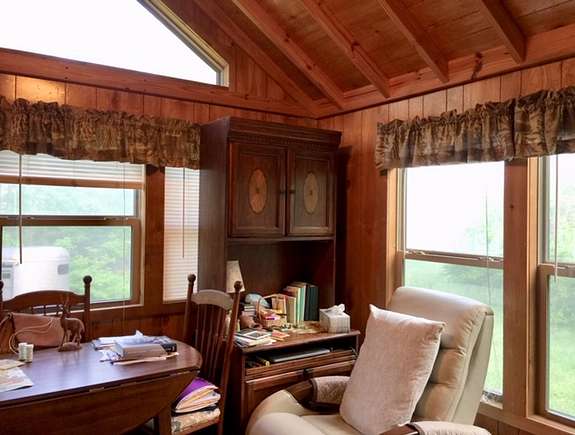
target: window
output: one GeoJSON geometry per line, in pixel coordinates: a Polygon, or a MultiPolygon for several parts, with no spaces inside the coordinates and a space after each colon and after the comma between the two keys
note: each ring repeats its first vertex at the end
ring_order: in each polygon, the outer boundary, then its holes
{"type": "Polygon", "coordinates": [[[191,273],[197,274],[198,254],[199,208],[199,170],[176,168],[165,168],[164,239],[164,301],[170,301],[185,300],[187,292],[187,276],[191,273]]]}
{"type": "Polygon", "coordinates": [[[51,0],[2,1],[2,23],[0,27],[0,47],[54,56],[188,80],[212,84],[222,84],[222,71],[226,68],[226,62],[215,53],[188,27],[158,0],[139,1],[135,0],[51,0]]]}
{"type": "Polygon", "coordinates": [[[540,334],[543,367],[540,367],[540,389],[543,393],[541,410],[544,414],[575,419],[575,350],[572,345],[575,341],[575,154],[566,154],[542,159],[540,164],[541,196],[540,206],[541,214],[539,281],[539,313],[542,318],[540,334]]]}
{"type": "Polygon", "coordinates": [[[144,166],[110,162],[68,161],[45,155],[22,156],[21,163],[18,155],[9,151],[0,151],[0,221],[2,278],[4,282],[4,297],[9,298],[25,292],[50,289],[69,289],[83,293],[83,276],[90,274],[93,278],[91,297],[93,302],[136,301],[138,296],[141,249],[140,197],[144,184],[144,166]]]}
{"type": "Polygon", "coordinates": [[[403,171],[403,207],[399,207],[403,215],[403,227],[398,245],[402,251],[404,284],[450,292],[476,299],[491,306],[495,313],[495,326],[491,356],[485,388],[494,398],[502,395],[503,345],[503,204],[504,163],[482,163],[461,165],[414,168],[403,171]]]}

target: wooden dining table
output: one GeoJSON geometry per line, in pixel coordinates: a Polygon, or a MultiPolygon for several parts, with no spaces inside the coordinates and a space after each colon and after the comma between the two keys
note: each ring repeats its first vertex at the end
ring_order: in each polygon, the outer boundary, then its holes
{"type": "MultiPolygon", "coordinates": [[[[55,349],[34,351],[34,361],[20,367],[35,385],[0,393],[0,431],[1,435],[16,434],[94,434],[102,435],[126,433],[153,418],[155,432],[161,434],[171,434],[171,405],[181,392],[196,377],[202,362],[201,354],[192,347],[177,341],[178,355],[167,360],[127,365],[120,365],[100,361],[101,355],[90,343],[83,344],[79,351],[59,352],[55,349]]],[[[0,355],[0,359],[14,359],[15,355],[0,355]]]]}

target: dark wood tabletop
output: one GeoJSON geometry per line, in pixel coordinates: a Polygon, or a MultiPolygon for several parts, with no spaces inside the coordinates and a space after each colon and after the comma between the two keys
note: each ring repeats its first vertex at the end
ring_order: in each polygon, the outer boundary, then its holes
{"type": "MultiPolygon", "coordinates": [[[[92,343],[84,343],[79,351],[59,352],[55,349],[38,350],[34,352],[34,361],[20,367],[33,382],[33,386],[7,392],[0,393],[0,408],[7,406],[80,392],[110,387],[143,380],[149,380],[183,372],[198,371],[201,366],[202,360],[201,355],[195,349],[184,343],[177,342],[179,356],[170,358],[165,361],[160,361],[127,365],[115,365],[108,362],[100,362],[101,353],[93,348],[92,343]]],[[[0,359],[16,359],[17,355],[9,354],[0,354],[0,359]]]]}

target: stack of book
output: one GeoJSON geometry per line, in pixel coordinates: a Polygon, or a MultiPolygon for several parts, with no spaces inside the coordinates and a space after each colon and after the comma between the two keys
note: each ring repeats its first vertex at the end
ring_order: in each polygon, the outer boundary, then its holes
{"type": "Polygon", "coordinates": [[[287,322],[295,325],[299,325],[305,321],[317,321],[319,318],[319,288],[315,285],[303,282],[293,282],[284,289],[284,292],[287,296],[286,300],[287,322]]]}
{"type": "Polygon", "coordinates": [[[256,309],[254,305],[250,303],[243,303],[242,306],[242,314],[244,315],[248,315],[254,317],[255,317],[256,313],[256,309]]]}
{"type": "Polygon", "coordinates": [[[236,332],[234,339],[236,343],[241,347],[249,347],[259,345],[264,345],[274,343],[275,341],[272,337],[272,333],[268,331],[256,329],[251,329],[247,328],[236,332]]]}
{"type": "Polygon", "coordinates": [[[216,407],[220,398],[220,394],[216,391],[217,387],[203,378],[197,377],[187,386],[174,403],[172,408],[175,413],[185,413],[203,410],[216,407]]]}
{"type": "Polygon", "coordinates": [[[114,363],[119,362],[152,361],[165,359],[171,355],[175,355],[177,351],[177,343],[165,336],[146,336],[137,331],[135,335],[130,336],[108,337],[103,337],[93,340],[93,345],[95,349],[103,352],[106,359],[114,363]]]}
{"type": "Polygon", "coordinates": [[[184,390],[172,406],[172,433],[183,431],[188,427],[193,426],[219,418],[220,412],[218,406],[220,396],[215,385],[202,378],[197,377],[184,390]]]}

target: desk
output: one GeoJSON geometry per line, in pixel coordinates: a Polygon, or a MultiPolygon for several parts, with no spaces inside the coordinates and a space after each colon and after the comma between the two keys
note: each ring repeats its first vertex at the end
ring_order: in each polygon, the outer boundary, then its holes
{"type": "MultiPolygon", "coordinates": [[[[181,342],[177,342],[179,355],[165,361],[121,366],[99,361],[101,354],[93,349],[91,343],[85,343],[79,351],[59,352],[55,349],[36,351],[33,362],[20,367],[35,384],[31,387],[0,393],[0,433],[5,434],[95,434],[100,435],[119,434],[135,428],[154,417],[158,434],[170,434],[170,405],[197,374],[201,365],[201,356],[195,349],[181,342]]],[[[0,359],[14,358],[14,355],[0,355],[0,359]]]]}

